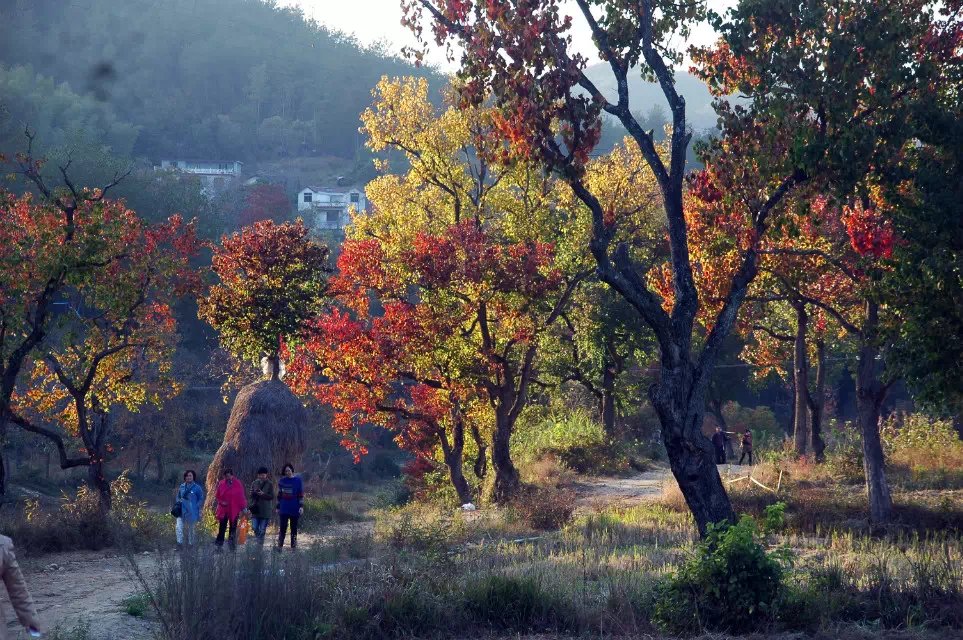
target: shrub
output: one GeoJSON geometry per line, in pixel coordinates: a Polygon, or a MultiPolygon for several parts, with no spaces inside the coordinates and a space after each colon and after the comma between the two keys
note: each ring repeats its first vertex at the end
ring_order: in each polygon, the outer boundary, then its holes
{"type": "Polygon", "coordinates": [[[556,530],[565,525],[571,518],[575,508],[575,493],[569,490],[539,487],[526,487],[512,503],[512,508],[520,519],[533,529],[540,530],[556,530]]]}
{"type": "Polygon", "coordinates": [[[779,502],[765,507],[764,532],[767,534],[777,533],[783,530],[786,524],[785,514],[786,506],[786,502],[779,502]]]}
{"type": "Polygon", "coordinates": [[[461,512],[451,515],[429,505],[416,504],[383,512],[375,523],[375,538],[397,550],[409,550],[432,554],[444,553],[453,545],[462,542],[468,533],[461,512]]]}
{"type": "Polygon", "coordinates": [[[914,450],[936,457],[942,453],[963,448],[963,444],[949,419],[942,420],[930,418],[918,413],[893,414],[882,423],[881,436],[885,452],[889,455],[914,450]]]}
{"type": "Polygon", "coordinates": [[[550,415],[543,418],[527,421],[520,421],[512,437],[512,447],[522,461],[530,463],[551,455],[568,468],[578,473],[598,475],[611,475],[626,472],[630,467],[626,447],[622,444],[611,440],[600,424],[583,409],[550,415]]]}
{"type": "Polygon", "coordinates": [[[690,633],[704,629],[737,633],[754,630],[771,617],[782,592],[783,564],[788,558],[786,553],[767,553],[757,539],[757,530],[752,517],[744,516],[736,525],[712,525],[704,541],[698,544],[693,555],[676,572],[659,586],[653,619],[662,627],[673,632],[690,633]]]}
{"type": "Polygon", "coordinates": [[[147,612],[150,605],[150,600],[148,594],[135,594],[124,599],[121,603],[123,610],[129,615],[133,617],[143,617],[147,612]]]}
{"type": "Polygon", "coordinates": [[[408,503],[412,497],[412,492],[407,483],[399,479],[390,482],[378,491],[374,497],[373,504],[375,508],[385,509],[402,506],[408,503]]]}
{"type": "Polygon", "coordinates": [[[111,483],[113,509],[105,516],[100,510],[98,494],[86,485],[80,486],[74,495],[65,494],[55,509],[44,508],[37,500],[27,500],[22,516],[3,524],[1,531],[14,539],[19,549],[33,553],[44,553],[77,550],[98,550],[112,546],[121,546],[134,550],[148,549],[172,543],[173,521],[169,516],[150,511],[145,503],[136,501],[130,496],[131,484],[125,472],[111,483]]]}

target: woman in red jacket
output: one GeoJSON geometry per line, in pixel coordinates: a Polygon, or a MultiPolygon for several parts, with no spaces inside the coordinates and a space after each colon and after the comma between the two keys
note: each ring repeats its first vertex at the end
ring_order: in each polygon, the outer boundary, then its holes
{"type": "Polygon", "coordinates": [[[217,536],[214,544],[217,549],[222,548],[224,542],[225,532],[229,524],[229,547],[233,550],[236,545],[236,532],[238,519],[241,513],[247,509],[247,503],[245,490],[241,482],[234,477],[232,469],[227,468],[222,471],[222,478],[217,486],[215,495],[216,499],[216,505],[215,516],[219,523],[217,536]]]}

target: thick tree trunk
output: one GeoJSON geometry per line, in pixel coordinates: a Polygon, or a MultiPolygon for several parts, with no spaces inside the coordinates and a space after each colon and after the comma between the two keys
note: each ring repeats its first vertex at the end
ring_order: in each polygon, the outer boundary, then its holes
{"type": "Polygon", "coordinates": [[[892,500],[885,472],[885,462],[879,430],[880,411],[887,389],[878,378],[877,361],[879,351],[875,344],[878,327],[878,304],[869,301],[866,307],[866,317],[861,338],[856,378],[857,410],[863,445],[864,467],[871,521],[877,524],[883,524],[890,520],[892,513],[892,500]]]}
{"type": "Polygon", "coordinates": [[[650,387],[650,398],[660,418],[663,438],[672,472],[695,519],[700,535],[704,536],[710,523],[735,522],[735,514],[718,472],[712,445],[702,432],[705,401],[705,389],[692,388],[690,365],[686,364],[686,371],[668,371],[663,367],[660,383],[650,387]]]}
{"type": "Polygon", "coordinates": [[[822,437],[822,426],[825,403],[826,359],[825,341],[819,338],[816,342],[816,378],[814,391],[809,398],[811,417],[811,448],[818,463],[824,461],[825,442],[822,437]]]}
{"type": "Polygon", "coordinates": [[[264,375],[274,382],[280,380],[280,359],[278,354],[271,354],[266,356],[263,361],[264,375]]]}
{"type": "Polygon", "coordinates": [[[510,439],[514,424],[509,415],[508,409],[500,407],[496,411],[496,422],[492,445],[492,463],[495,474],[494,485],[492,491],[492,500],[497,503],[504,503],[509,501],[517,492],[520,486],[520,476],[510,456],[510,439]]]}
{"type": "Polygon", "coordinates": [[[806,455],[810,439],[808,407],[808,357],[806,341],[808,330],[808,316],[803,302],[794,304],[796,315],[796,330],[794,344],[794,420],[794,443],[796,454],[800,456],[806,455]]]}
{"type": "Polygon", "coordinates": [[[600,418],[606,434],[610,436],[615,436],[615,385],[616,375],[615,366],[608,357],[603,364],[602,389],[602,396],[600,402],[600,418]]]}
{"type": "Polygon", "coordinates": [[[111,509],[111,497],[110,484],[105,475],[104,462],[104,455],[96,453],[90,456],[90,463],[88,467],[88,485],[98,494],[100,510],[105,513],[111,509]]]}

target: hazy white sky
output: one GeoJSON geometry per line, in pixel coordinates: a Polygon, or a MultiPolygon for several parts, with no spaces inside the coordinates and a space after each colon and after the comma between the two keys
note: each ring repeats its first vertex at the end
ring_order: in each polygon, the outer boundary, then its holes
{"type": "MultiPolygon", "coordinates": [[[[300,6],[308,16],[327,26],[356,35],[361,42],[366,44],[381,40],[387,42],[391,50],[400,50],[403,45],[415,43],[410,32],[400,24],[401,13],[399,0],[284,0],[283,4],[300,6]]],[[[577,46],[586,53],[592,49],[591,39],[586,28],[572,31],[577,46]]],[[[699,44],[712,42],[712,33],[708,26],[702,25],[693,36],[692,41],[699,44]]],[[[447,69],[449,68],[442,51],[432,50],[427,61],[447,69]]],[[[707,0],[712,9],[721,10],[735,4],[735,0],[707,0]]],[[[574,3],[568,0],[572,13],[578,10],[574,3]]],[[[574,20],[576,26],[582,26],[582,21],[574,20]]]]}

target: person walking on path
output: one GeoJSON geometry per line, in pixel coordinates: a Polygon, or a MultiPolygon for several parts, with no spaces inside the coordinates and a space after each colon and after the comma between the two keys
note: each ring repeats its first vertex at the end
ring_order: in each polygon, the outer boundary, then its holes
{"type": "Polygon", "coordinates": [[[260,467],[257,473],[257,477],[251,485],[248,508],[252,515],[252,523],[254,535],[262,546],[265,540],[266,530],[272,516],[274,496],[274,486],[268,476],[269,472],[266,467],[260,467]]]}
{"type": "Polygon", "coordinates": [[[715,432],[712,436],[711,440],[714,448],[717,464],[726,464],[725,441],[725,435],[720,426],[717,426],[715,432]]]}
{"type": "MultiPolygon", "coordinates": [[[[0,535],[0,575],[7,591],[9,600],[20,623],[33,635],[38,635],[40,631],[40,625],[32,598],[27,587],[15,556],[13,543],[10,538],[0,535]]],[[[0,640],[8,640],[6,620],[6,614],[0,606],[0,640]]]]}
{"type": "Polygon", "coordinates": [[[178,548],[183,545],[194,546],[196,539],[196,526],[200,518],[202,507],[205,497],[203,488],[196,481],[196,471],[188,469],[183,473],[184,482],[179,486],[176,496],[176,503],[180,505],[181,514],[176,520],[175,531],[178,548]]]}
{"type": "Polygon", "coordinates": [[[232,469],[228,468],[222,471],[222,479],[217,486],[215,495],[216,499],[216,505],[215,516],[218,522],[218,533],[214,544],[218,550],[224,546],[225,531],[229,526],[229,547],[233,550],[236,546],[236,538],[238,518],[247,507],[247,502],[243,486],[239,480],[234,477],[232,469]]]}
{"type": "Polygon", "coordinates": [[[751,431],[747,428],[742,437],[742,454],[738,463],[742,466],[744,458],[748,455],[750,467],[753,463],[753,444],[751,431]]]}
{"type": "Polygon", "coordinates": [[[297,545],[297,534],[299,517],[303,514],[303,501],[304,495],[302,479],[295,475],[293,466],[288,463],[282,467],[282,476],[278,482],[277,498],[278,496],[277,510],[279,514],[279,536],[277,548],[280,550],[283,546],[286,533],[289,523],[291,530],[291,548],[295,549],[297,545]]]}

